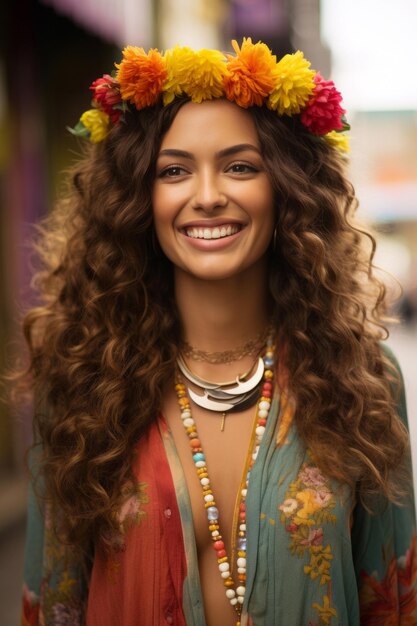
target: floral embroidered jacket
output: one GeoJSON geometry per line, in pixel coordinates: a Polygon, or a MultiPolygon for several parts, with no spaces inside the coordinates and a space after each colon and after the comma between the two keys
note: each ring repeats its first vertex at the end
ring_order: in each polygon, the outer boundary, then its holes
{"type": "MultiPolygon", "coordinates": [[[[413,496],[401,507],[390,504],[381,507],[378,513],[370,515],[352,496],[347,489],[327,479],[301,444],[291,420],[291,406],[276,398],[272,405],[266,431],[251,476],[246,502],[247,518],[247,581],[242,626],[412,626],[417,624],[417,545],[413,496]]],[[[73,556],[53,539],[49,519],[30,495],[22,620],[22,626],[117,626],[204,626],[205,622],[190,502],[185,479],[173,439],[164,419],[159,418],[139,445],[134,471],[137,481],[120,514],[122,538],[120,548],[111,559],[106,557],[98,544],[95,549],[92,571],[87,580],[83,569],[73,556]]],[[[403,396],[398,410],[406,423],[405,402],[403,396]]]]}

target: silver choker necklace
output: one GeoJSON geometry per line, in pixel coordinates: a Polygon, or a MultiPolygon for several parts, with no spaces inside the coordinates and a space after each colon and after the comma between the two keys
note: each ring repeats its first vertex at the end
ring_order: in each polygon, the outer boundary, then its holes
{"type": "Polygon", "coordinates": [[[258,396],[258,389],[263,377],[265,367],[263,358],[260,356],[254,366],[246,373],[229,382],[223,383],[219,383],[207,381],[197,376],[190,371],[181,354],[177,360],[177,365],[184,377],[190,399],[196,404],[202,408],[212,411],[225,413],[244,409],[254,404],[258,396]],[[190,388],[190,383],[203,393],[197,393],[190,388]]]}

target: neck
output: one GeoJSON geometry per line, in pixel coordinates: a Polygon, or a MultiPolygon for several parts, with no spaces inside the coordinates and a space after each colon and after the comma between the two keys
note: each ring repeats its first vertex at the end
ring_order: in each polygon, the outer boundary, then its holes
{"type": "Polygon", "coordinates": [[[177,268],[175,272],[175,288],[176,300],[183,328],[184,338],[190,345],[201,350],[213,352],[231,350],[253,338],[260,332],[265,329],[268,322],[268,293],[266,263],[263,262],[250,268],[246,272],[228,279],[209,281],[199,279],[177,268]]]}

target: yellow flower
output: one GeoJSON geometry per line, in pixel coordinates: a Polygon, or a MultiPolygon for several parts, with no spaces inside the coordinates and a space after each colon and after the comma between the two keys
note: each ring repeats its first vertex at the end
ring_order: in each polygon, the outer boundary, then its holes
{"type": "Polygon", "coordinates": [[[298,511],[298,517],[302,519],[307,519],[311,515],[315,513],[321,506],[316,497],[316,492],[311,489],[306,489],[296,494],[296,499],[303,503],[303,507],[298,511]]]}
{"type": "Polygon", "coordinates": [[[109,117],[106,113],[97,109],[92,109],[83,113],[80,119],[80,121],[89,132],[90,134],[89,138],[92,143],[98,143],[105,139],[109,131],[109,126],[110,122],[109,117]]]}
{"type": "Polygon", "coordinates": [[[60,593],[64,595],[70,595],[74,586],[76,583],[75,579],[70,577],[68,571],[65,571],[59,583],[58,588],[60,593]]]}
{"type": "Polygon", "coordinates": [[[176,96],[180,96],[184,93],[183,89],[187,82],[190,71],[194,58],[195,51],[188,47],[181,47],[177,44],[175,47],[166,51],[164,57],[166,63],[167,73],[167,78],[163,86],[163,103],[166,105],[173,101],[176,96]]]}
{"type": "Polygon", "coordinates": [[[323,606],[317,603],[312,603],[312,607],[317,610],[322,621],[326,626],[331,624],[332,617],[337,617],[337,612],[335,608],[331,606],[331,601],[326,594],[323,598],[323,606]]]}
{"type": "Polygon", "coordinates": [[[333,147],[343,152],[349,153],[350,149],[349,137],[342,133],[336,131],[332,131],[324,135],[324,139],[333,147]]]}
{"type": "Polygon", "coordinates": [[[205,100],[223,96],[223,78],[226,72],[224,55],[220,51],[203,49],[199,51],[194,51],[187,47],[176,47],[166,52],[165,57],[168,74],[163,90],[163,101],[165,105],[170,103],[176,96],[184,94],[190,97],[193,102],[200,103],[205,100]]]}
{"type": "Polygon", "coordinates": [[[305,59],[302,51],[298,51],[293,54],[287,54],[276,64],[274,72],[275,86],[268,99],[267,106],[281,115],[285,114],[289,115],[298,114],[307,102],[312,94],[315,86],[314,79],[315,72],[309,69],[311,63],[305,59]]]}

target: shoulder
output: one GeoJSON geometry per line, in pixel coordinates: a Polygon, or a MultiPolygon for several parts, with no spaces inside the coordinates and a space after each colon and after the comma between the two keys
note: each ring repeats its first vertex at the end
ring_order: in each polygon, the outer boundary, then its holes
{"type": "Polygon", "coordinates": [[[403,423],[408,427],[404,379],[400,364],[396,356],[391,347],[386,344],[386,342],[381,342],[379,344],[387,366],[385,374],[391,388],[393,400],[397,405],[397,411],[403,423]]]}
{"type": "Polygon", "coordinates": [[[379,343],[381,350],[382,354],[387,358],[395,369],[396,370],[401,374],[401,369],[397,358],[391,347],[385,342],[381,342],[379,343]]]}

